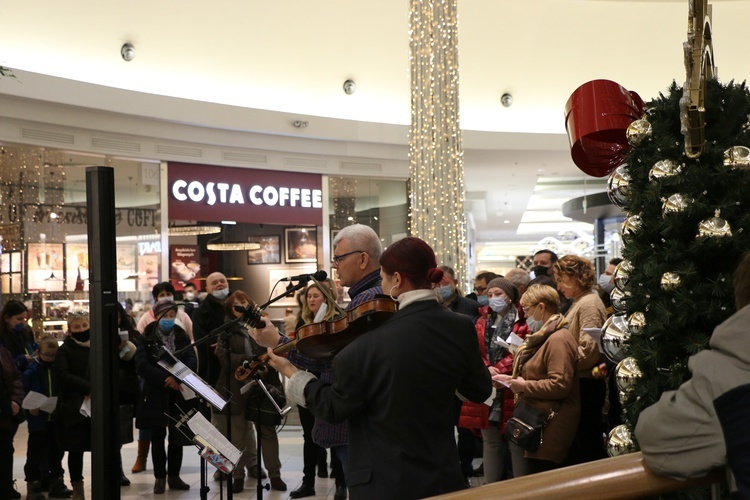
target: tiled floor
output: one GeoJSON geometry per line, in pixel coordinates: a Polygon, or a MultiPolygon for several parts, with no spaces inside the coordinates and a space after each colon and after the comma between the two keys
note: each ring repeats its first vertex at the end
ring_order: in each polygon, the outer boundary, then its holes
{"type": "MultiPolygon", "coordinates": [[[[131,486],[121,488],[121,499],[200,499],[200,461],[196,448],[185,447],[181,478],[192,487],[189,491],[170,491],[168,487],[165,495],[154,495],[152,491],[154,480],[150,456],[147,471],[136,474],[129,473],[135,460],[137,448],[136,442],[123,446],[122,454],[127,476],[131,481],[131,486]]],[[[287,426],[279,432],[280,456],[282,464],[282,478],[287,484],[287,492],[263,491],[263,498],[271,500],[287,499],[291,491],[297,488],[301,482],[303,461],[302,456],[302,429],[298,426],[287,426]]],[[[24,480],[23,468],[26,458],[27,426],[21,425],[14,441],[15,450],[14,459],[14,476],[19,490],[25,497],[26,491],[24,480]]],[[[326,479],[316,478],[316,496],[306,498],[313,499],[332,499],[335,488],[334,479],[326,479]]],[[[245,490],[233,497],[245,499],[257,498],[257,482],[253,479],[246,479],[245,490]]],[[[90,453],[85,453],[84,482],[87,500],[91,500],[90,491],[91,487],[90,474],[90,453]]],[[[210,489],[208,499],[220,499],[219,483],[209,477],[208,485],[210,489]]],[[[70,487],[65,458],[62,465],[66,470],[65,483],[70,487]]],[[[213,468],[209,466],[209,476],[213,475],[213,468]]]]}
{"type": "MultiPolygon", "coordinates": [[[[192,487],[187,491],[170,491],[168,487],[165,495],[154,495],[152,491],[154,480],[150,454],[147,471],[136,474],[129,473],[135,460],[138,444],[132,443],[122,447],[122,454],[127,476],[131,481],[131,486],[121,487],[121,498],[130,500],[139,499],[200,499],[200,460],[195,447],[185,447],[181,478],[192,487]]],[[[295,425],[287,425],[279,432],[280,454],[282,465],[281,477],[287,483],[287,491],[264,490],[262,498],[270,500],[289,499],[289,493],[301,484],[303,463],[302,452],[303,439],[301,426],[295,425]]],[[[15,439],[14,472],[18,490],[25,496],[26,492],[23,470],[26,458],[27,429],[25,424],[21,424],[15,439]]],[[[312,500],[333,499],[335,488],[334,478],[316,478],[315,488],[317,495],[307,498],[312,500]]],[[[226,497],[226,488],[220,497],[219,482],[212,479],[214,469],[209,465],[208,498],[212,500],[226,497]]],[[[258,499],[256,479],[246,479],[244,492],[233,495],[238,499],[258,499]]],[[[91,500],[90,461],[90,453],[85,453],[84,458],[84,482],[87,500],[91,500]]],[[[63,461],[63,466],[66,470],[65,484],[70,487],[69,477],[67,471],[66,457],[63,461]]],[[[472,478],[474,486],[481,485],[483,478],[472,478]]],[[[475,460],[476,467],[482,460],[475,460]]],[[[294,413],[289,417],[297,417],[294,413]]]]}

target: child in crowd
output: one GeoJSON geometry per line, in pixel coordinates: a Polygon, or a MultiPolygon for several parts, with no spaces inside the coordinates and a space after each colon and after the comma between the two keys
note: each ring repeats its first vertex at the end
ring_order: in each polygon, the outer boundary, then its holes
{"type": "MultiPolygon", "coordinates": [[[[69,498],[73,492],[64,485],[62,461],[64,453],[58,445],[53,409],[42,409],[38,407],[26,411],[28,426],[27,460],[24,469],[27,486],[27,500],[43,499],[44,483],[48,484],[49,498],[69,498]]],[[[26,393],[35,392],[49,398],[58,396],[57,376],[51,372],[58,349],[58,341],[48,334],[39,343],[38,355],[27,367],[23,374],[24,389],[26,393]]]]}
{"type": "Polygon", "coordinates": [[[90,410],[90,397],[91,391],[89,367],[90,351],[90,322],[88,312],[82,311],[75,311],[68,314],[67,323],[69,335],[58,350],[52,370],[57,376],[59,393],[56,413],[58,441],[62,450],[68,451],[68,467],[73,489],[73,500],[85,500],[83,481],[83,453],[91,450],[91,418],[80,412],[85,401],[90,410]]]}

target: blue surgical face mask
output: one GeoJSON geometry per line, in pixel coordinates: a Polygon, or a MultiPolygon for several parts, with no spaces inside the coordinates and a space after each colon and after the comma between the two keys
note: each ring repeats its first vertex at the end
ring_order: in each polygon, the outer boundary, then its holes
{"type": "Polygon", "coordinates": [[[13,328],[14,332],[19,333],[23,332],[24,328],[24,323],[19,323],[15,325],[14,326],[13,328]]]}
{"type": "Polygon", "coordinates": [[[494,297],[488,300],[489,306],[494,312],[498,313],[502,311],[507,308],[507,303],[504,298],[500,297],[494,297]]]}
{"type": "Polygon", "coordinates": [[[437,293],[438,293],[443,300],[447,300],[448,299],[453,295],[453,291],[450,285],[445,285],[436,288],[437,293]]]}
{"type": "Polygon", "coordinates": [[[534,333],[540,330],[543,325],[543,320],[537,320],[532,317],[533,318],[528,318],[526,321],[526,325],[527,325],[531,333],[534,333]]]}
{"type": "Polygon", "coordinates": [[[598,284],[602,290],[608,293],[614,288],[614,284],[610,282],[612,281],[612,276],[605,274],[601,274],[598,279],[598,284]]]}
{"type": "Polygon", "coordinates": [[[164,331],[171,331],[174,327],[175,323],[175,319],[173,318],[163,318],[159,320],[159,324],[160,328],[164,331]]]}
{"type": "Polygon", "coordinates": [[[479,295],[481,296],[477,296],[477,300],[481,307],[482,306],[487,306],[489,305],[489,301],[488,296],[484,295],[479,295]]]}

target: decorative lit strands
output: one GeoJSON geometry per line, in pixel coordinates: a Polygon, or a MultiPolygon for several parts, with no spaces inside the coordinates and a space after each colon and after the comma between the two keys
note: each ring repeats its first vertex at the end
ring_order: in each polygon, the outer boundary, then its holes
{"type": "Polygon", "coordinates": [[[424,239],[433,247],[439,264],[453,267],[461,277],[467,273],[467,251],[466,220],[464,212],[463,153],[459,124],[458,31],[456,0],[412,0],[410,6],[411,124],[410,137],[410,234],[424,239]]]}

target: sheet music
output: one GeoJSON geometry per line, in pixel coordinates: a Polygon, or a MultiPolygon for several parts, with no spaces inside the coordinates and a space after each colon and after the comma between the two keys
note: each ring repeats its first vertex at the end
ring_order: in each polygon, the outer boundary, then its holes
{"type": "Polygon", "coordinates": [[[202,413],[198,412],[188,421],[188,426],[196,435],[201,437],[215,450],[235,464],[239,461],[242,453],[205,418],[202,413]]]}
{"type": "Polygon", "coordinates": [[[213,406],[219,410],[223,410],[227,403],[216,391],[198,376],[188,367],[183,363],[176,359],[172,353],[163,348],[161,349],[161,358],[157,363],[173,375],[184,384],[189,387],[213,406]]]}
{"type": "Polygon", "coordinates": [[[22,402],[22,408],[27,410],[38,409],[51,414],[55,410],[57,402],[57,396],[48,397],[38,392],[30,391],[22,402]]]}

